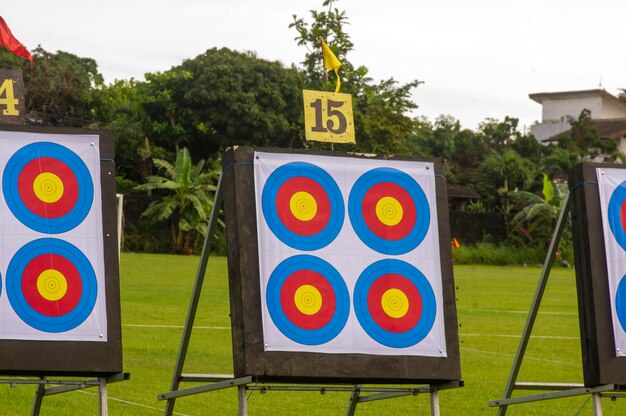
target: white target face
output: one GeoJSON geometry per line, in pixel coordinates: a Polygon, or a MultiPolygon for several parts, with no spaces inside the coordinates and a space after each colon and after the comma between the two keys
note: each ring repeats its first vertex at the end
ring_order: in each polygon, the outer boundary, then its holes
{"type": "Polygon", "coordinates": [[[596,172],[598,180],[606,254],[609,286],[616,356],[626,356],[626,171],[622,169],[598,168],[596,172]]]}
{"type": "Polygon", "coordinates": [[[254,163],[262,298],[264,343],[266,351],[289,351],[445,357],[446,353],[434,170],[433,163],[379,160],[256,152],[254,163]]]}
{"type": "Polygon", "coordinates": [[[62,341],[107,341],[106,306],[104,295],[104,265],[100,179],[99,137],[94,135],[71,135],[0,131],[0,183],[2,187],[0,202],[1,245],[0,250],[0,339],[62,341]]]}

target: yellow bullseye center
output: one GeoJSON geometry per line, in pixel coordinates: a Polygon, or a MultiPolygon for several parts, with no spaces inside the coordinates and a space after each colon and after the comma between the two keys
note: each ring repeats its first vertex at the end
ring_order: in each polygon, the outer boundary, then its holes
{"type": "Polygon", "coordinates": [[[398,200],[392,197],[383,197],[377,202],[376,207],[376,214],[379,220],[384,224],[388,226],[394,226],[400,223],[403,217],[403,211],[402,206],[398,200]]]}
{"type": "Polygon", "coordinates": [[[409,309],[409,301],[405,293],[398,289],[392,288],[384,292],[381,299],[381,305],[385,313],[389,316],[393,318],[400,318],[404,317],[407,313],[409,309]]]}
{"type": "Polygon", "coordinates": [[[36,196],[42,201],[46,203],[56,203],[63,195],[64,189],[63,182],[56,174],[45,172],[38,175],[33,182],[33,190],[36,196]]]}
{"type": "Polygon", "coordinates": [[[50,269],[44,271],[37,277],[37,288],[40,295],[45,299],[49,301],[56,301],[64,297],[67,291],[67,281],[63,274],[56,270],[50,269]]]}
{"type": "Polygon", "coordinates": [[[290,209],[292,213],[298,220],[303,221],[309,221],[313,219],[317,213],[317,204],[314,197],[307,192],[303,191],[295,192],[290,199],[290,209]]]}
{"type": "Polygon", "coordinates": [[[294,301],[297,308],[301,313],[308,315],[313,315],[317,313],[321,308],[323,303],[321,294],[318,289],[311,285],[301,285],[296,291],[294,295],[294,301]]]}

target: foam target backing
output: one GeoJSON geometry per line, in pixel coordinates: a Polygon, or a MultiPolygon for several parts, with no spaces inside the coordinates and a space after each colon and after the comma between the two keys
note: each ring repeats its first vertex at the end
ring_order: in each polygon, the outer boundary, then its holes
{"type": "Polygon", "coordinates": [[[1,126],[0,131],[0,182],[2,189],[0,200],[1,245],[0,250],[0,348],[7,352],[6,357],[0,357],[0,371],[18,372],[22,370],[46,373],[87,373],[116,372],[121,369],[121,334],[119,328],[119,296],[115,217],[114,167],[112,137],[95,131],[14,126],[1,126]],[[59,360],[54,354],[81,353],[91,350],[92,357],[59,360]]]}
{"type": "Polygon", "coordinates": [[[443,304],[435,196],[434,165],[430,162],[387,161],[300,155],[295,162],[292,155],[257,152],[255,156],[255,176],[257,203],[261,208],[257,213],[265,345],[267,350],[438,356],[446,356],[443,316],[443,304]],[[335,332],[309,328],[301,317],[307,315],[309,322],[322,318],[322,312],[330,303],[331,322],[335,332]],[[323,309],[313,313],[299,300],[297,290],[313,293],[323,309]],[[285,285],[304,271],[315,272],[319,279],[299,280],[295,291],[285,285]],[[313,266],[312,259],[327,264],[326,268],[313,266]],[[277,288],[276,280],[284,284],[277,288]]]}

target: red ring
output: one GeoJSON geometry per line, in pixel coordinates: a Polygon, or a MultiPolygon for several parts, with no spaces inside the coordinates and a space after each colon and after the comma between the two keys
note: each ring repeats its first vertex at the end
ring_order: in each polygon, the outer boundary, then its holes
{"type": "Polygon", "coordinates": [[[319,233],[324,230],[330,220],[331,210],[331,205],[327,193],[319,183],[310,178],[300,176],[286,180],[278,190],[276,196],[276,211],[281,222],[293,233],[304,236],[311,236],[319,233]],[[295,217],[291,211],[290,206],[290,201],[293,195],[300,191],[307,192],[314,198],[317,204],[317,211],[315,216],[309,221],[302,221],[295,217]]]}
{"type": "Polygon", "coordinates": [[[32,259],[24,269],[22,277],[22,292],[27,303],[36,311],[44,315],[53,317],[62,316],[72,311],[79,303],[82,293],[82,280],[79,272],[73,264],[66,258],[57,254],[42,254],[32,259]],[[67,291],[61,299],[55,301],[51,301],[41,296],[37,287],[37,279],[42,272],[50,269],[57,270],[65,277],[67,284],[67,291]]]}
{"type": "Polygon", "coordinates": [[[18,179],[18,192],[23,203],[29,210],[40,217],[49,218],[58,218],[68,214],[73,209],[77,202],[79,190],[78,182],[74,173],[68,165],[58,159],[47,157],[40,157],[33,160],[26,164],[20,173],[18,179]],[[63,194],[59,200],[53,203],[47,203],[38,198],[33,189],[33,184],[37,176],[46,172],[54,174],[62,180],[64,188],[63,194]]]}
{"type": "Polygon", "coordinates": [[[280,292],[280,301],[285,315],[293,324],[302,329],[309,330],[317,330],[327,325],[332,319],[336,309],[336,297],[332,285],[320,273],[310,270],[298,270],[287,277],[280,292]],[[322,305],[319,311],[312,315],[308,315],[301,312],[297,307],[294,300],[295,292],[302,286],[307,284],[313,286],[319,291],[322,298],[322,305]]]}
{"type": "Polygon", "coordinates": [[[400,240],[406,237],[411,231],[415,227],[417,216],[415,204],[410,195],[404,188],[397,184],[390,182],[381,182],[374,185],[368,189],[363,198],[362,205],[362,215],[367,227],[378,237],[387,240],[400,240]],[[391,226],[385,224],[380,221],[376,213],[376,205],[383,197],[390,197],[396,199],[402,207],[403,211],[403,215],[401,220],[398,224],[391,226]]]}
{"type": "Polygon", "coordinates": [[[422,299],[419,291],[411,281],[402,275],[390,273],[381,276],[372,283],[367,296],[367,302],[371,317],[379,326],[387,331],[395,333],[403,333],[409,331],[417,325],[421,317],[423,308],[422,299]],[[381,301],[383,294],[388,290],[393,288],[397,289],[405,294],[409,302],[409,307],[407,312],[403,317],[397,318],[391,317],[384,311],[381,301]]]}

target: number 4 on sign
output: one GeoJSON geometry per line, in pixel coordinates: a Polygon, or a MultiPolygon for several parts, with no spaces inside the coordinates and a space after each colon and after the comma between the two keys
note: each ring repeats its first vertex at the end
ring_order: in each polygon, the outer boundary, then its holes
{"type": "Polygon", "coordinates": [[[338,143],[355,143],[355,138],[351,95],[347,94],[308,90],[303,90],[305,125],[305,136],[308,141],[318,141],[338,143]]]}
{"type": "Polygon", "coordinates": [[[0,107],[4,106],[7,108],[3,109],[3,114],[6,116],[18,116],[19,112],[16,107],[19,102],[14,95],[13,84],[13,80],[9,79],[5,79],[3,83],[0,86],[0,107]]]}

